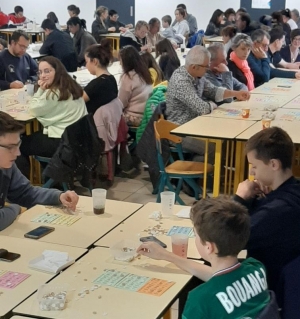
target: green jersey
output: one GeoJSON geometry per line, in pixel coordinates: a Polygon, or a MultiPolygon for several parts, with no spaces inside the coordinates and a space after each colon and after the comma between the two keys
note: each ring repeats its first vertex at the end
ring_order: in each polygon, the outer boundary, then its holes
{"type": "Polygon", "coordinates": [[[196,288],[190,292],[188,298],[183,314],[183,319],[254,319],[264,308],[270,301],[269,293],[267,288],[266,273],[263,264],[252,258],[249,258],[242,263],[234,270],[218,275],[213,276],[210,280],[196,288]]]}

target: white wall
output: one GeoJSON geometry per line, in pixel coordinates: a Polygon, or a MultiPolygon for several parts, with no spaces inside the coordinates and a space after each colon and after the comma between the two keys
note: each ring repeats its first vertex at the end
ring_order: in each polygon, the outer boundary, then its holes
{"type": "Polygon", "coordinates": [[[286,0],[286,8],[289,8],[290,10],[297,9],[300,11],[300,4],[299,0],[286,0]]]}

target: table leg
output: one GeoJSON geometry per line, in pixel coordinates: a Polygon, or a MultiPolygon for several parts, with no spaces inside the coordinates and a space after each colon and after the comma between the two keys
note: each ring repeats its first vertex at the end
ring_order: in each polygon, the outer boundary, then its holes
{"type": "Polygon", "coordinates": [[[228,195],[231,195],[232,185],[232,179],[233,169],[233,165],[234,151],[235,141],[231,141],[231,148],[230,161],[230,165],[229,182],[229,190],[228,195]]]}
{"type": "Polygon", "coordinates": [[[204,168],[203,185],[203,189],[202,198],[206,198],[207,188],[207,174],[208,158],[208,148],[209,140],[207,139],[205,139],[205,145],[204,162],[204,168]]]}
{"type": "MultiPolygon", "coordinates": [[[[39,162],[35,160],[33,160],[33,168],[34,172],[33,179],[35,184],[37,184],[41,185],[41,167],[39,162]]],[[[39,131],[40,127],[40,124],[37,119],[34,119],[33,124],[33,131],[35,132],[39,131]]]]}
{"type": "Polygon", "coordinates": [[[120,49],[120,38],[116,38],[116,50],[119,51],[120,49]]]}
{"type": "Polygon", "coordinates": [[[222,140],[215,140],[215,156],[214,175],[214,180],[213,193],[213,197],[215,197],[219,196],[220,191],[220,187],[221,169],[221,164],[222,146],[222,140]]]}
{"type": "Polygon", "coordinates": [[[169,308],[163,317],[163,319],[171,319],[171,308],[169,308]]]}
{"type": "Polygon", "coordinates": [[[243,152],[244,146],[244,142],[240,141],[237,141],[236,144],[236,149],[235,164],[235,168],[234,187],[234,191],[235,193],[240,182],[242,182],[244,177],[245,163],[245,156],[243,152]]]}

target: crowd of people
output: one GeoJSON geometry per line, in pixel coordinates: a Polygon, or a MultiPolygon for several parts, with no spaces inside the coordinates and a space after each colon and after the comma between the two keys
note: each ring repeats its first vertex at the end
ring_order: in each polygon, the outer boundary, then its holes
{"type": "MultiPolygon", "coordinates": [[[[18,204],[29,207],[36,204],[53,205],[60,203],[72,208],[76,207],[78,196],[73,192],[63,192],[32,187],[23,175],[29,176],[29,156],[36,155],[51,158],[57,150],[65,129],[90,114],[94,115],[98,109],[118,98],[123,106],[123,117],[128,126],[138,128],[144,119],[147,101],[154,95],[158,86],[168,86],[162,97],[166,104],[165,116],[169,121],[181,125],[199,116],[210,113],[222,103],[230,103],[235,99],[247,102],[253,89],[276,77],[300,79],[300,55],[300,20],[298,10],[285,9],[254,22],[244,8],[214,11],[205,32],[205,36],[223,36],[223,43],[213,43],[207,47],[194,44],[186,54],[183,66],[176,51],[180,44],[187,44],[199,33],[196,17],[188,13],[185,4],[180,4],[174,9],[175,20],[168,14],[159,19],[153,16],[148,22],[140,20],[134,25],[120,22],[117,11],[100,5],[96,10],[90,34],[87,30],[85,20],[80,18],[80,9],[73,4],[67,7],[70,17],[66,24],[68,30],[63,30],[55,13],[51,11],[40,25],[47,36],[39,51],[44,55],[37,63],[26,51],[30,43],[29,35],[25,31],[17,29],[12,35],[8,46],[4,40],[0,40],[0,90],[21,89],[27,83],[35,83],[37,88],[28,107],[28,112],[42,124],[43,130],[19,139],[24,127],[4,112],[0,113],[0,230],[9,226],[20,212],[18,204]],[[68,73],[76,70],[84,66],[95,78],[82,88],[68,73]],[[103,35],[110,32],[120,32],[120,51],[114,54],[110,41],[103,35]],[[116,60],[120,61],[121,74],[119,84],[109,70],[109,66],[116,60]],[[14,204],[3,206],[6,198],[14,204]]],[[[178,257],[165,251],[154,243],[144,243],[137,251],[152,258],[168,260],[206,283],[191,292],[185,306],[182,318],[226,318],[225,313],[232,313],[231,318],[257,316],[271,303],[268,287],[280,295],[280,288],[277,282],[285,266],[300,255],[300,244],[298,233],[300,226],[300,202],[299,183],[292,175],[293,141],[281,128],[274,127],[257,133],[246,144],[247,157],[256,181],[246,181],[240,184],[233,200],[226,199],[204,199],[192,207],[191,216],[195,231],[197,247],[201,256],[211,263],[211,267],[178,257]],[[250,258],[240,264],[237,258],[238,252],[246,247],[250,258]],[[257,290],[242,278],[256,276],[257,290]]],[[[209,163],[214,164],[214,144],[207,147],[202,140],[185,137],[181,140],[183,151],[191,156],[193,161],[202,162],[207,149],[209,163]]],[[[7,15],[0,11],[0,28],[29,22],[18,5],[12,14],[7,15]]]]}

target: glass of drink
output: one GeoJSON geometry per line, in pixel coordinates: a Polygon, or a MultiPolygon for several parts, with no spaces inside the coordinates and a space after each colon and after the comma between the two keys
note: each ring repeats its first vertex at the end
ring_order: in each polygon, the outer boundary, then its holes
{"type": "Polygon", "coordinates": [[[166,192],[161,192],[160,197],[161,195],[161,212],[164,217],[171,217],[173,213],[173,209],[175,200],[175,193],[170,191],[164,191],[166,192]]]}
{"type": "Polygon", "coordinates": [[[93,204],[93,208],[94,214],[98,215],[106,213],[105,212],[105,206],[106,200],[107,190],[98,188],[99,189],[93,189],[92,192],[93,204]]]}
{"type": "Polygon", "coordinates": [[[172,252],[178,256],[185,258],[187,258],[188,244],[189,237],[185,234],[175,234],[171,236],[172,248],[172,252]]]}

